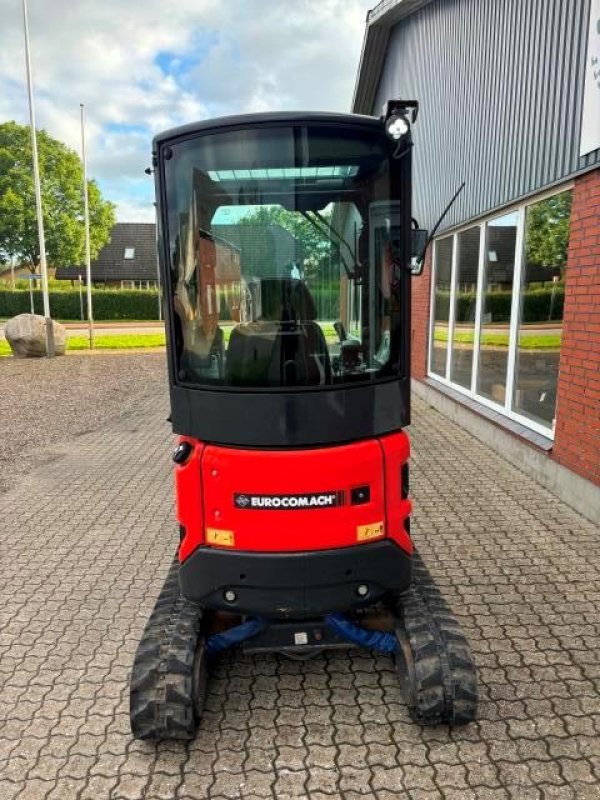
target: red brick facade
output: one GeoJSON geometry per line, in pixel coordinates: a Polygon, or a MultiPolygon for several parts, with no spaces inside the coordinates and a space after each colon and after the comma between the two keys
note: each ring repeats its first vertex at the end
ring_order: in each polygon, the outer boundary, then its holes
{"type": "Polygon", "coordinates": [[[411,303],[411,373],[413,378],[424,380],[427,374],[428,327],[431,284],[431,261],[432,245],[427,250],[424,269],[422,275],[413,277],[411,289],[412,294],[411,303]]]}
{"type": "Polygon", "coordinates": [[[566,277],[564,317],[559,376],[555,439],[552,457],[562,464],[588,479],[600,485],[600,168],[576,180],[573,192],[570,236],[566,277]]]}

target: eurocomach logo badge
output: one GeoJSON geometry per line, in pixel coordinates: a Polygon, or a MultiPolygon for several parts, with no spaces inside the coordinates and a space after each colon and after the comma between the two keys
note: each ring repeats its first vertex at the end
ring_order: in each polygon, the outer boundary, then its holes
{"type": "Polygon", "coordinates": [[[299,510],[336,507],[344,504],[344,494],[341,490],[328,492],[305,494],[262,495],[238,493],[234,494],[234,506],[239,509],[262,510],[299,510]]]}

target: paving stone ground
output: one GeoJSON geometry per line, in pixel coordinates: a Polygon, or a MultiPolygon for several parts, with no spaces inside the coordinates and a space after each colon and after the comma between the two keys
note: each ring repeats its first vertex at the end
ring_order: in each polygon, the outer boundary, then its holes
{"type": "Polygon", "coordinates": [[[164,394],[148,397],[137,410],[64,444],[51,470],[41,466],[0,497],[0,800],[171,800],[289,798],[464,800],[600,798],[600,532],[518,470],[417,399],[414,404],[412,487],[415,506],[413,534],[425,560],[468,634],[479,671],[482,701],[479,721],[463,729],[420,729],[410,722],[390,658],[355,652],[323,656],[302,664],[273,656],[254,658],[229,653],[214,669],[206,713],[196,739],[188,745],[134,742],[128,728],[128,677],[135,648],[177,545],[172,513],[171,444],[164,394]]]}

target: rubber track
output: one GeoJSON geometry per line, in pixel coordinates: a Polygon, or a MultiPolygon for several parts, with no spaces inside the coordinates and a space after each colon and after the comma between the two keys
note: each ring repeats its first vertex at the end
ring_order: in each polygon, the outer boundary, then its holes
{"type": "Polygon", "coordinates": [[[402,597],[398,611],[404,625],[400,632],[409,648],[411,663],[407,665],[401,654],[397,664],[404,678],[411,717],[421,725],[436,725],[440,724],[461,725],[473,721],[477,716],[478,696],[476,673],[468,643],[460,627],[419,556],[415,551],[413,558],[413,576],[410,590],[402,597]]]}
{"type": "MultiPolygon", "coordinates": [[[[138,739],[171,739],[188,740],[194,737],[197,724],[197,700],[195,696],[194,665],[200,634],[201,611],[197,605],[183,598],[180,594],[178,575],[179,564],[176,558],[171,567],[138,646],[133,665],[130,687],[130,722],[133,735],[138,739]]],[[[200,681],[199,692],[203,689],[204,681],[200,681]]]]}

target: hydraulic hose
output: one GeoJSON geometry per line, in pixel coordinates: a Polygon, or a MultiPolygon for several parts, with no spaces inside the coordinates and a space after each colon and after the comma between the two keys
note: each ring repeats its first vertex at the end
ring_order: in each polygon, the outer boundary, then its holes
{"type": "Polygon", "coordinates": [[[223,651],[239,645],[245,640],[254,636],[261,632],[265,626],[265,621],[258,617],[249,619],[244,622],[221,633],[210,636],[207,641],[205,647],[206,655],[213,656],[223,651]]]}
{"type": "Polygon", "coordinates": [[[325,617],[325,622],[332,631],[346,640],[365,648],[385,653],[393,653],[397,651],[399,647],[398,639],[392,634],[380,631],[365,629],[348,620],[341,614],[330,614],[325,617]]]}
{"type": "MultiPolygon", "coordinates": [[[[399,646],[396,637],[390,633],[362,628],[358,625],[348,620],[341,614],[330,614],[325,616],[324,621],[331,630],[345,640],[364,648],[390,654],[396,652],[399,646]]],[[[206,655],[212,656],[231,648],[236,647],[244,641],[258,634],[265,628],[266,624],[262,618],[250,618],[244,622],[223,632],[209,637],[206,643],[206,655]]]]}

